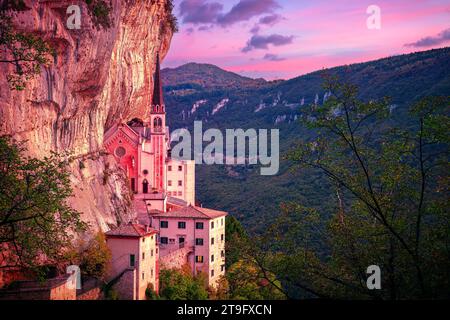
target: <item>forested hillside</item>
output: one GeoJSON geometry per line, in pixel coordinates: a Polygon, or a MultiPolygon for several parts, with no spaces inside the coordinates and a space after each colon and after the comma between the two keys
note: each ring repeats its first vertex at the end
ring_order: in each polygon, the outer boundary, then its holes
{"type": "MultiPolygon", "coordinates": [[[[313,103],[320,105],[327,99],[328,94],[322,87],[324,75],[336,75],[360,88],[359,95],[363,100],[379,99],[385,96],[391,97],[391,123],[396,126],[405,126],[409,124],[406,112],[411,104],[423,96],[448,94],[450,90],[450,48],[439,49],[391,57],[374,61],[318,71],[285,81],[266,82],[260,79],[254,80],[231,73],[210,65],[198,64],[188,64],[175,69],[166,69],[162,70],[165,81],[165,97],[171,130],[182,127],[190,128],[195,120],[202,120],[204,129],[211,127],[223,129],[228,128],[280,128],[280,154],[285,154],[298,140],[312,136],[315,133],[301,126],[298,120],[306,106],[313,103]]],[[[249,166],[197,165],[197,194],[198,200],[208,206],[220,207],[239,218],[249,231],[260,231],[278,215],[280,203],[288,201],[294,201],[318,208],[323,215],[331,214],[336,206],[333,188],[316,172],[310,169],[292,173],[288,161],[282,160],[278,176],[260,176],[258,166],[249,166]]]]}

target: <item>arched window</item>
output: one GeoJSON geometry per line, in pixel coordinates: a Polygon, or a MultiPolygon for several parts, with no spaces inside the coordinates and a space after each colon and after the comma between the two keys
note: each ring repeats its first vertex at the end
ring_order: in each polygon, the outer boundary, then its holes
{"type": "Polygon", "coordinates": [[[143,187],[143,193],[148,193],[148,182],[145,178],[142,183],[143,187]]]}
{"type": "Polygon", "coordinates": [[[154,118],[153,126],[154,126],[155,131],[160,131],[162,127],[162,119],[159,117],[155,117],[157,118],[154,118]]]}

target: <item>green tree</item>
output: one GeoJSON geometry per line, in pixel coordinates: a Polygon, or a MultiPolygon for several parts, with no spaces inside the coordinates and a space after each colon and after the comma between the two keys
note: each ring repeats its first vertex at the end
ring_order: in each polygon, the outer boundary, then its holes
{"type": "Polygon", "coordinates": [[[26,87],[26,82],[40,74],[42,65],[47,65],[49,62],[49,57],[53,51],[47,42],[37,36],[27,33],[14,30],[11,17],[8,13],[12,8],[7,7],[8,11],[3,8],[0,11],[0,62],[10,64],[14,66],[14,72],[7,75],[7,80],[12,90],[22,90],[26,87]]]}
{"type": "Polygon", "coordinates": [[[160,271],[160,296],[162,299],[175,300],[204,300],[208,298],[208,293],[206,283],[206,278],[202,273],[194,277],[191,273],[188,266],[186,266],[180,270],[174,269],[160,271]]]}
{"type": "Polygon", "coordinates": [[[0,138],[0,268],[7,268],[16,267],[34,269],[40,265],[49,264],[54,264],[65,259],[63,248],[68,247],[72,240],[72,233],[83,230],[87,227],[80,219],[80,213],[70,207],[67,201],[72,194],[70,178],[70,173],[67,169],[68,162],[62,157],[54,153],[42,159],[31,158],[24,155],[25,149],[22,144],[15,143],[9,137],[4,136],[0,138]]]}
{"type": "Polygon", "coordinates": [[[248,260],[241,260],[232,265],[227,271],[226,276],[228,283],[229,292],[228,293],[230,299],[247,300],[278,300],[285,299],[285,295],[277,288],[281,288],[281,283],[277,280],[275,275],[268,272],[264,274],[258,266],[248,260]]]}
{"type": "Polygon", "coordinates": [[[67,259],[70,264],[75,264],[79,266],[83,276],[94,277],[101,280],[104,280],[108,273],[111,260],[111,253],[109,248],[107,245],[105,236],[103,232],[98,232],[86,245],[83,240],[79,240],[76,246],[67,251],[67,259]]]}
{"type": "Polygon", "coordinates": [[[233,264],[240,260],[240,247],[239,242],[244,241],[248,238],[247,234],[246,234],[245,230],[238,220],[233,216],[228,215],[225,221],[226,226],[225,230],[226,248],[225,252],[226,256],[226,268],[230,267],[233,264]]]}
{"type": "Polygon", "coordinates": [[[365,102],[359,100],[357,87],[329,78],[324,87],[332,95],[322,106],[312,105],[303,117],[303,123],[317,133],[317,138],[302,142],[287,157],[294,165],[294,169],[313,168],[323,173],[336,188],[330,192],[336,203],[335,213],[324,226],[322,220],[327,217],[298,203],[286,204],[278,221],[268,232],[252,243],[261,244],[258,249],[248,250],[262,272],[273,272],[283,284],[283,290],[291,297],[312,296],[330,298],[416,299],[425,298],[448,298],[450,282],[450,225],[448,181],[448,134],[450,127],[448,111],[449,97],[429,97],[421,100],[411,108],[411,126],[403,130],[399,129],[390,114],[390,105],[388,99],[365,102]],[[378,265],[382,271],[382,290],[368,290],[366,285],[367,275],[366,270],[369,265],[378,265]]]}

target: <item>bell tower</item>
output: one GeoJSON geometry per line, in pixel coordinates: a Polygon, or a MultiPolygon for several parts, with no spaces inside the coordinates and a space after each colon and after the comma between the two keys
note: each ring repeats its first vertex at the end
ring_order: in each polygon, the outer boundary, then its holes
{"type": "Polygon", "coordinates": [[[160,72],[160,67],[159,52],[157,56],[154,77],[154,87],[151,106],[150,109],[150,127],[152,133],[165,133],[165,105],[164,103],[162,86],[160,72]]]}
{"type": "Polygon", "coordinates": [[[150,125],[154,164],[153,166],[154,170],[154,175],[153,173],[154,180],[152,185],[160,191],[165,190],[165,183],[164,185],[165,177],[164,175],[165,171],[165,159],[167,150],[166,143],[166,116],[162,85],[160,73],[160,64],[159,53],[157,54],[154,78],[154,86],[151,106],[150,107],[150,125]]]}

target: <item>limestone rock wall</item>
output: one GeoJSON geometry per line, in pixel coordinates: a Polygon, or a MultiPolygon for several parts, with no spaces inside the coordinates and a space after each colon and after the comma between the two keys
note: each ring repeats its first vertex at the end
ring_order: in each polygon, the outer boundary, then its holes
{"type": "Polygon", "coordinates": [[[55,54],[49,66],[42,69],[41,74],[28,82],[25,91],[10,90],[5,76],[13,71],[11,64],[0,63],[0,134],[9,134],[18,140],[26,140],[30,156],[42,157],[52,151],[69,151],[77,158],[72,167],[75,195],[71,202],[75,208],[83,213],[83,218],[93,226],[93,232],[99,229],[105,230],[111,225],[115,225],[121,220],[128,220],[131,213],[129,196],[123,194],[127,182],[112,158],[104,153],[102,148],[103,134],[112,125],[135,117],[146,118],[153,87],[153,70],[157,52],[164,57],[169,48],[172,32],[167,22],[166,0],[113,0],[110,15],[112,26],[106,30],[94,26],[84,1],[62,0],[25,0],[26,10],[15,14],[13,21],[15,28],[38,35],[52,44],[55,54]],[[81,7],[81,30],[69,30],[66,26],[68,5],[77,4],[81,7]]]}

